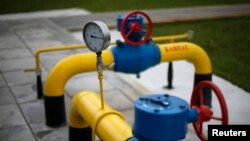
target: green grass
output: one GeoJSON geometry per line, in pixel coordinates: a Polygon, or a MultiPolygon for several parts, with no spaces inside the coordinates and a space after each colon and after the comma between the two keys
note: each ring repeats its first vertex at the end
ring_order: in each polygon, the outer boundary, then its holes
{"type": "Polygon", "coordinates": [[[128,10],[143,9],[167,8],[179,7],[196,6],[214,5],[225,4],[234,4],[249,3],[249,0],[1,0],[0,9],[0,13],[6,13],[23,12],[43,10],[58,9],[77,7],[82,8],[89,10],[93,12],[114,11],[128,10]]]}
{"type": "Polygon", "coordinates": [[[218,75],[228,80],[249,92],[250,92],[250,32],[250,16],[245,18],[236,18],[230,19],[214,20],[194,22],[171,24],[167,24],[160,26],[154,26],[154,35],[159,35],[174,34],[183,33],[189,30],[193,30],[195,34],[194,35],[194,39],[191,41],[203,47],[208,54],[211,60],[213,67],[213,72],[218,75]]]}

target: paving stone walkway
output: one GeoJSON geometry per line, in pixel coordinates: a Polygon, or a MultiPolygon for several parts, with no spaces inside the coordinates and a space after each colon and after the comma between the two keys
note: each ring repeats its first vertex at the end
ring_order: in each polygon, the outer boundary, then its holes
{"type": "MultiPolygon", "coordinates": [[[[0,38],[1,42],[1,55],[0,64],[1,68],[0,83],[0,108],[1,112],[0,119],[0,140],[17,140],[21,141],[37,140],[46,141],[51,140],[64,141],[68,140],[67,126],[57,129],[48,128],[45,124],[45,120],[43,100],[36,100],[36,78],[34,73],[27,73],[22,70],[29,68],[35,67],[33,55],[37,49],[44,47],[55,46],[67,44],[81,43],[70,35],[65,29],[58,26],[46,19],[40,19],[35,21],[23,21],[18,23],[11,21],[1,21],[1,34],[0,38]]],[[[142,94],[135,89],[131,87],[121,79],[114,72],[105,72],[104,87],[106,100],[113,108],[122,112],[128,117],[128,122],[132,123],[133,107],[132,101],[142,94]]],[[[65,97],[66,105],[68,111],[71,99],[77,92],[88,89],[97,92],[99,92],[97,73],[93,72],[93,73],[80,74],[72,78],[65,87],[66,92],[65,97]]],[[[49,53],[42,55],[42,74],[44,81],[47,75],[47,74],[58,61],[69,55],[89,51],[86,49],[74,51],[74,50],[49,53]]]]}
{"type": "MultiPolygon", "coordinates": [[[[81,29],[84,24],[88,21],[96,19],[107,21],[110,27],[115,25],[115,18],[118,14],[123,12],[111,12],[107,13],[98,13],[82,17],[74,16],[51,18],[21,19],[11,19],[0,20],[0,112],[0,140],[7,141],[68,141],[68,127],[54,128],[47,127],[45,124],[44,107],[43,100],[36,99],[36,78],[34,73],[27,73],[22,70],[29,68],[33,68],[35,65],[34,54],[37,49],[45,47],[81,43],[70,34],[69,30],[81,29]]],[[[133,101],[138,97],[143,94],[141,88],[133,87],[114,72],[105,71],[104,89],[105,91],[105,99],[113,108],[122,112],[126,116],[128,123],[133,124],[133,101]]],[[[146,10],[155,22],[166,22],[173,17],[169,22],[185,20],[190,20],[192,16],[184,15],[194,13],[193,19],[202,19],[201,13],[209,13],[207,17],[216,15],[210,13],[224,13],[217,17],[242,16],[250,16],[250,5],[238,5],[236,6],[230,6],[195,8],[183,8],[179,9],[179,15],[174,9],[146,10]],[[201,12],[192,11],[196,9],[201,12]],[[184,17],[179,16],[183,13],[184,17]],[[173,20],[173,18],[178,19],[180,20],[173,20]]],[[[71,99],[77,92],[88,89],[99,93],[97,77],[97,74],[94,72],[77,75],[70,79],[65,88],[65,101],[68,112],[71,99]]],[[[60,60],[72,54],[87,52],[87,49],[73,50],[42,54],[42,71],[43,81],[45,80],[48,73],[55,64],[60,60]]],[[[190,126],[186,141],[193,141],[198,140],[190,126]]]]}

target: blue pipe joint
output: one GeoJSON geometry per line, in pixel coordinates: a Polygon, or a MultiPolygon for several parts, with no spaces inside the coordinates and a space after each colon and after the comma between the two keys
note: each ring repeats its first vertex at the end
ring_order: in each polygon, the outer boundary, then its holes
{"type": "Polygon", "coordinates": [[[193,123],[197,121],[198,121],[198,113],[197,109],[192,108],[189,110],[188,119],[188,123],[193,123]]]}
{"type": "Polygon", "coordinates": [[[140,141],[134,137],[132,137],[126,140],[127,141],[140,141]]]}
{"type": "Polygon", "coordinates": [[[161,56],[159,47],[155,44],[153,42],[149,41],[141,45],[136,47],[120,41],[117,41],[117,46],[111,49],[114,57],[114,60],[115,64],[113,70],[117,72],[129,73],[134,74],[138,74],[148,68],[160,63],[160,60],[161,56]]]}
{"type": "Polygon", "coordinates": [[[184,100],[180,98],[166,94],[162,95],[163,94],[154,94],[152,95],[148,95],[141,97],[135,101],[134,106],[135,104],[135,119],[133,127],[133,133],[134,137],[141,141],[146,141],[150,140],[159,141],[176,141],[185,138],[187,132],[187,128],[188,122],[195,119],[194,117],[198,115],[197,112],[195,114],[195,110],[192,110],[190,118],[190,111],[188,103],[184,100]]]}

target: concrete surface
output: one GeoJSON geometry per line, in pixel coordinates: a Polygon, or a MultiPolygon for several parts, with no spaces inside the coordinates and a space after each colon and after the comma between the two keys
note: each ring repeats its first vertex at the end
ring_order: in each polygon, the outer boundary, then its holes
{"type": "MultiPolygon", "coordinates": [[[[33,56],[36,50],[45,47],[81,43],[82,39],[78,40],[75,36],[79,33],[73,35],[67,30],[76,29],[75,27],[83,27],[83,21],[77,22],[71,19],[79,20],[79,16],[69,16],[53,18],[42,16],[40,17],[35,14],[34,18],[26,19],[18,18],[0,19],[0,112],[0,140],[9,141],[68,141],[68,127],[52,128],[46,126],[45,124],[43,100],[36,99],[36,78],[34,73],[26,73],[22,70],[35,66],[33,56]]],[[[131,124],[133,123],[133,101],[140,96],[149,93],[167,92],[172,93],[185,99],[189,100],[191,88],[192,74],[193,70],[191,65],[186,62],[174,63],[175,74],[174,79],[174,85],[175,89],[168,91],[161,89],[165,84],[165,76],[155,75],[152,80],[149,74],[165,74],[166,64],[160,65],[154,69],[145,71],[139,81],[130,76],[112,72],[105,71],[104,76],[104,81],[105,99],[113,108],[122,112],[126,117],[127,121],[131,124]],[[177,69],[183,65],[187,66],[187,69],[177,69]],[[180,72],[177,70],[183,70],[188,72],[180,72]],[[154,84],[148,84],[148,82],[154,82],[154,84]]],[[[249,114],[246,109],[248,105],[241,106],[235,98],[235,95],[242,97],[241,102],[245,102],[249,101],[249,94],[231,85],[220,78],[214,77],[215,82],[221,87],[225,86],[226,90],[234,93],[226,95],[231,112],[235,112],[235,122],[230,122],[240,124],[249,123],[249,114]],[[245,109],[245,113],[241,112],[245,109]]],[[[65,88],[65,97],[66,109],[68,112],[71,99],[78,91],[89,89],[99,92],[98,87],[93,85],[98,85],[96,72],[77,75],[70,79],[65,88]]],[[[48,73],[57,62],[69,55],[81,52],[88,52],[87,48],[78,50],[64,51],[52,53],[42,55],[42,74],[43,82],[46,78],[48,73]]],[[[243,11],[249,11],[249,5],[242,5],[229,8],[229,11],[227,6],[217,7],[218,11],[214,10],[203,11],[205,8],[193,8],[200,9],[204,13],[210,12],[221,13],[227,9],[232,16],[239,15],[241,12],[240,8],[244,9],[243,11]]],[[[105,13],[98,15],[98,14],[89,15],[87,20],[96,19],[106,19],[110,21],[109,23],[115,23],[114,17],[118,13],[105,13]]],[[[185,141],[193,141],[198,140],[190,124],[189,129],[185,141]]],[[[167,10],[160,11],[165,14],[158,14],[159,10],[155,10],[155,14],[165,16],[169,14],[167,10]]],[[[186,10],[193,10],[186,8],[178,11],[181,13],[186,10]]],[[[246,16],[249,14],[244,14],[241,16],[246,16]]],[[[182,17],[174,16],[176,18],[182,17]]],[[[212,107],[216,110],[218,108],[212,107]]]]}
{"type": "MultiPolygon", "coordinates": [[[[68,127],[54,128],[46,127],[45,122],[44,107],[43,100],[36,99],[36,78],[35,73],[25,73],[23,69],[35,67],[35,65],[33,56],[36,50],[40,48],[68,44],[76,44],[81,42],[76,39],[68,32],[63,28],[46,19],[38,19],[40,20],[12,22],[14,21],[1,21],[1,33],[0,40],[5,42],[1,44],[0,71],[0,108],[1,112],[0,117],[0,140],[9,141],[31,141],[35,140],[40,141],[64,141],[68,140],[68,127]]],[[[143,94],[126,83],[113,72],[105,72],[104,87],[106,98],[105,99],[113,108],[122,112],[127,118],[128,122],[132,124],[133,118],[133,100],[143,94]]],[[[97,72],[80,74],[70,79],[65,88],[65,96],[66,110],[69,110],[71,99],[76,93],[82,90],[90,90],[99,92],[99,88],[97,78],[97,72]]],[[[72,54],[89,51],[86,49],[48,53],[41,56],[42,60],[42,71],[43,81],[47,77],[48,71],[60,60],[72,54]]]]}

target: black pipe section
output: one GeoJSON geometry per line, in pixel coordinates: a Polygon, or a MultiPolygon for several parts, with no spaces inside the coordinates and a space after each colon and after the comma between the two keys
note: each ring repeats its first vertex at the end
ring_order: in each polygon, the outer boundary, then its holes
{"type": "Polygon", "coordinates": [[[173,66],[172,62],[169,62],[168,69],[168,76],[167,74],[168,78],[167,76],[168,83],[167,87],[168,89],[172,89],[173,88],[172,84],[173,78],[173,66]]]}
{"type": "Polygon", "coordinates": [[[82,128],[76,128],[69,126],[69,141],[92,141],[92,129],[90,127],[82,128]]]}
{"type": "Polygon", "coordinates": [[[51,127],[58,127],[66,125],[66,116],[64,100],[64,95],[56,97],[52,97],[44,96],[45,114],[46,120],[46,124],[51,127]]]}
{"type": "Polygon", "coordinates": [[[37,98],[40,99],[43,97],[43,87],[42,82],[41,75],[37,75],[37,98]]]}
{"type": "MultiPolygon", "coordinates": [[[[199,82],[204,81],[208,80],[206,81],[212,81],[212,74],[195,74],[194,83],[194,88],[199,82]]],[[[207,88],[205,88],[203,89],[204,97],[204,104],[207,106],[211,107],[212,105],[212,98],[211,89],[207,88]]],[[[199,97],[197,100],[197,104],[199,105],[199,100],[198,102],[199,97]]]]}

